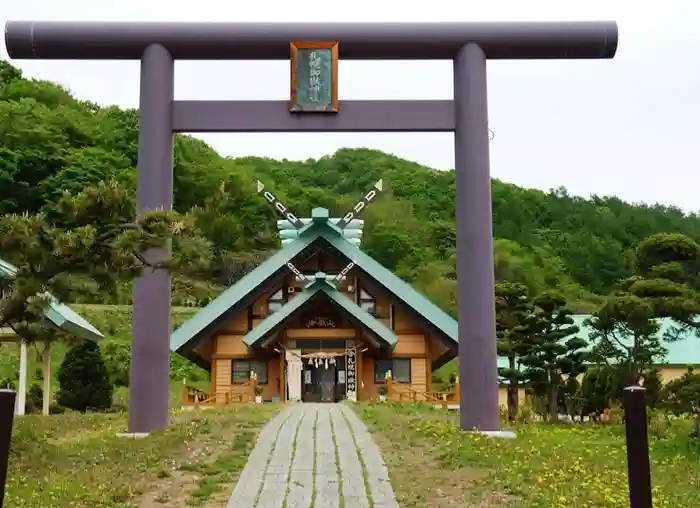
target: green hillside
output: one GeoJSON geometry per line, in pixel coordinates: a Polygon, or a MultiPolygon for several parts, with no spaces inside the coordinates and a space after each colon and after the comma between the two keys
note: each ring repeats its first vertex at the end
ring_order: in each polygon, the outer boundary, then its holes
{"type": "MultiPolygon", "coordinates": [[[[383,178],[388,191],[367,210],[363,249],[453,313],[455,308],[455,279],[454,172],[434,170],[376,150],[344,149],[317,160],[281,161],[260,157],[224,158],[196,138],[178,135],[175,142],[175,206],[182,213],[207,202],[217,210],[201,229],[214,246],[216,261],[210,272],[195,280],[176,280],[174,291],[174,305],[198,305],[240,276],[278,247],[274,211],[254,193],[257,178],[273,189],[299,215],[307,214],[315,206],[325,206],[336,214],[344,212],[376,179],[383,178]],[[219,203],[211,202],[223,182],[229,191],[219,203]]],[[[562,188],[548,192],[522,188],[494,179],[493,196],[496,277],[523,282],[536,292],[549,287],[558,287],[585,312],[622,277],[632,274],[632,248],[642,239],[656,232],[681,232],[700,241],[700,220],[677,209],[658,205],[631,205],[613,197],[580,198],[571,196],[562,188]]],[[[127,186],[135,186],[138,111],[96,105],[78,99],[54,83],[23,78],[19,69],[0,61],[0,213],[44,210],[50,214],[62,190],[77,190],[111,176],[127,186]]],[[[86,296],[84,303],[130,304],[130,290],[125,290],[110,295],[86,296]]]]}

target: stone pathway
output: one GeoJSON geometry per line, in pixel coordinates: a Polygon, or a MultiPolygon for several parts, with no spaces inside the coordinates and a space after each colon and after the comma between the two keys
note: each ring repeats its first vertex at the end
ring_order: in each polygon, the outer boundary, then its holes
{"type": "Polygon", "coordinates": [[[377,448],[365,426],[351,409],[341,404],[299,404],[288,407],[274,417],[263,429],[233,492],[228,504],[228,508],[339,508],[341,504],[345,508],[399,508],[388,477],[388,472],[377,448]]]}

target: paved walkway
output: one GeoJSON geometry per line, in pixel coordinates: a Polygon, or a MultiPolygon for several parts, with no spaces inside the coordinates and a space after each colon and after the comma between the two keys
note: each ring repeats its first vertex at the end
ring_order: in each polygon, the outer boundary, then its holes
{"type": "Polygon", "coordinates": [[[351,409],[341,404],[316,404],[300,403],[286,408],[272,419],[263,429],[233,492],[228,504],[229,508],[338,508],[342,498],[344,508],[399,508],[388,477],[388,472],[377,447],[364,425],[351,409]]]}

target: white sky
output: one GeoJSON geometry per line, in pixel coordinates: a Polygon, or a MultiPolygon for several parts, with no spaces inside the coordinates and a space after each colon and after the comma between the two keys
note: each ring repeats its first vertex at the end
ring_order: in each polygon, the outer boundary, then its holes
{"type": "MultiPolygon", "coordinates": [[[[488,63],[490,124],[496,138],[491,142],[491,169],[494,177],[526,187],[549,189],[563,184],[575,195],[616,195],[628,201],[671,204],[690,210],[700,210],[697,194],[700,129],[700,3],[696,0],[593,0],[585,2],[578,0],[429,0],[346,0],[325,2],[322,18],[316,16],[321,1],[311,3],[270,0],[199,0],[195,1],[125,0],[111,2],[90,0],[0,0],[0,23],[7,20],[176,21],[422,21],[517,20],[617,20],[621,31],[616,59],[596,61],[503,61],[488,63]]],[[[300,159],[323,156],[345,146],[377,148],[443,170],[454,166],[452,134],[217,134],[200,136],[225,156],[262,155],[277,158],[300,159]]],[[[287,62],[202,62],[176,63],[176,99],[288,99],[289,71],[287,62]]],[[[452,62],[340,62],[340,99],[448,99],[452,97],[452,62]]],[[[77,97],[103,104],[138,107],[139,62],[14,60],[27,76],[52,80],[69,88],[77,97]]],[[[8,58],[2,41],[0,58],[8,58]]]]}

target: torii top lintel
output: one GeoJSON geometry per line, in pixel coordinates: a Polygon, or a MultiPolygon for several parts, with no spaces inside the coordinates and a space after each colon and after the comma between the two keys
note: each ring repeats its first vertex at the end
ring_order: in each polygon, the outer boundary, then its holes
{"type": "Polygon", "coordinates": [[[453,59],[460,49],[468,43],[480,45],[487,59],[607,59],[615,57],[618,41],[618,27],[615,21],[555,22],[471,22],[419,23],[227,23],[179,22],[60,22],[8,21],[5,28],[6,46],[10,57],[16,59],[76,59],[117,60],[140,59],[148,45],[159,44],[165,47],[175,59],[200,60],[288,60],[290,41],[339,41],[342,59],[389,60],[453,59]]]}

